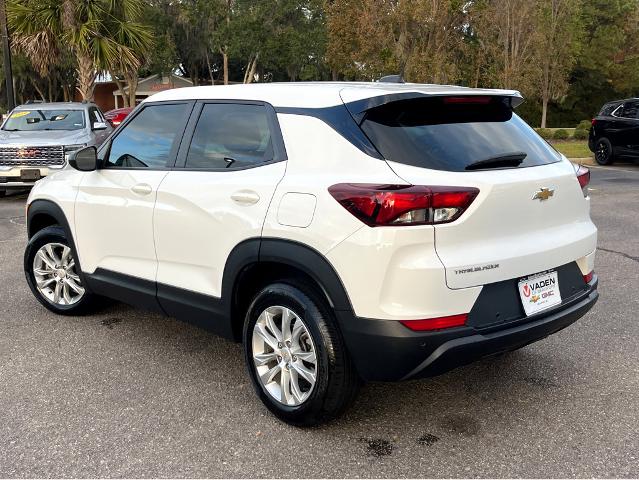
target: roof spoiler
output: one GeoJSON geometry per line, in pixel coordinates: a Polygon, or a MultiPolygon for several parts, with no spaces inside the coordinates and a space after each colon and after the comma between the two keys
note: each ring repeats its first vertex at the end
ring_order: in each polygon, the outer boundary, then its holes
{"type": "Polygon", "coordinates": [[[507,91],[493,94],[477,90],[474,94],[472,89],[467,92],[453,93],[425,93],[416,91],[414,92],[396,93],[371,97],[347,103],[344,104],[356,122],[359,124],[363,121],[365,114],[368,110],[390,103],[405,100],[421,98],[448,97],[475,97],[479,96],[484,97],[501,97],[512,110],[523,103],[524,99],[518,91],[507,91]]]}

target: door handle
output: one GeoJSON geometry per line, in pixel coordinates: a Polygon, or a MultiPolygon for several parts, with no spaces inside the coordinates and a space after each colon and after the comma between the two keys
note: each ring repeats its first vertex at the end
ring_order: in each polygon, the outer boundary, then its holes
{"type": "Polygon", "coordinates": [[[131,191],[139,195],[147,195],[153,192],[151,185],[143,183],[139,184],[137,184],[131,187],[131,191]]]}
{"type": "Polygon", "coordinates": [[[250,190],[243,190],[235,192],[231,195],[231,199],[235,202],[241,205],[252,205],[257,203],[260,199],[259,195],[255,192],[250,190]]]}

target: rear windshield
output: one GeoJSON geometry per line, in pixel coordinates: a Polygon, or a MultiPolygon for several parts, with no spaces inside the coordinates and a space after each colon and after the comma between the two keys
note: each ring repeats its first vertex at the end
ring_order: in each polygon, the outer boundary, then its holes
{"type": "Polygon", "coordinates": [[[360,127],[384,157],[391,161],[431,169],[451,171],[463,171],[474,168],[469,165],[484,161],[487,168],[505,167],[497,162],[490,165],[492,159],[515,156],[520,159],[519,167],[537,166],[556,162],[560,160],[559,154],[519,117],[511,109],[501,97],[439,97],[403,100],[390,103],[368,110],[360,127]]]}

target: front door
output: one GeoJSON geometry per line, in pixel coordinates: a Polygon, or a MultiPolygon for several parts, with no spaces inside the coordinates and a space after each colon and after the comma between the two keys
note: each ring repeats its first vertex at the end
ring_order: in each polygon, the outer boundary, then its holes
{"type": "Polygon", "coordinates": [[[153,235],[153,210],[159,185],[168,173],[168,167],[173,165],[181,137],[192,106],[189,102],[166,104],[148,104],[120,129],[100,153],[101,164],[98,170],[86,174],[81,183],[76,201],[75,219],[78,255],[84,272],[91,274],[100,269],[109,273],[123,274],[145,280],[155,281],[157,265],[153,235]]]}

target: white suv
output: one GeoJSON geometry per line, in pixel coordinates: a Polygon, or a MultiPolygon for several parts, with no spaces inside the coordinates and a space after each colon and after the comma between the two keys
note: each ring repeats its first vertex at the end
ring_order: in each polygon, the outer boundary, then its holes
{"type": "Polygon", "coordinates": [[[142,104],[98,150],[90,146],[69,156],[70,166],[37,183],[28,200],[28,237],[24,266],[29,285],[37,299],[52,312],[74,315],[87,312],[98,296],[106,296],[193,322],[243,344],[249,374],[259,398],[281,419],[300,426],[318,423],[339,415],[352,400],[361,380],[392,381],[436,375],[484,356],[514,350],[564,328],[583,316],[597,300],[597,280],[593,273],[597,230],[589,218],[588,171],[577,169],[512,112],[522,99],[518,92],[416,84],[296,83],[183,88],[156,94],[142,104]]]}

